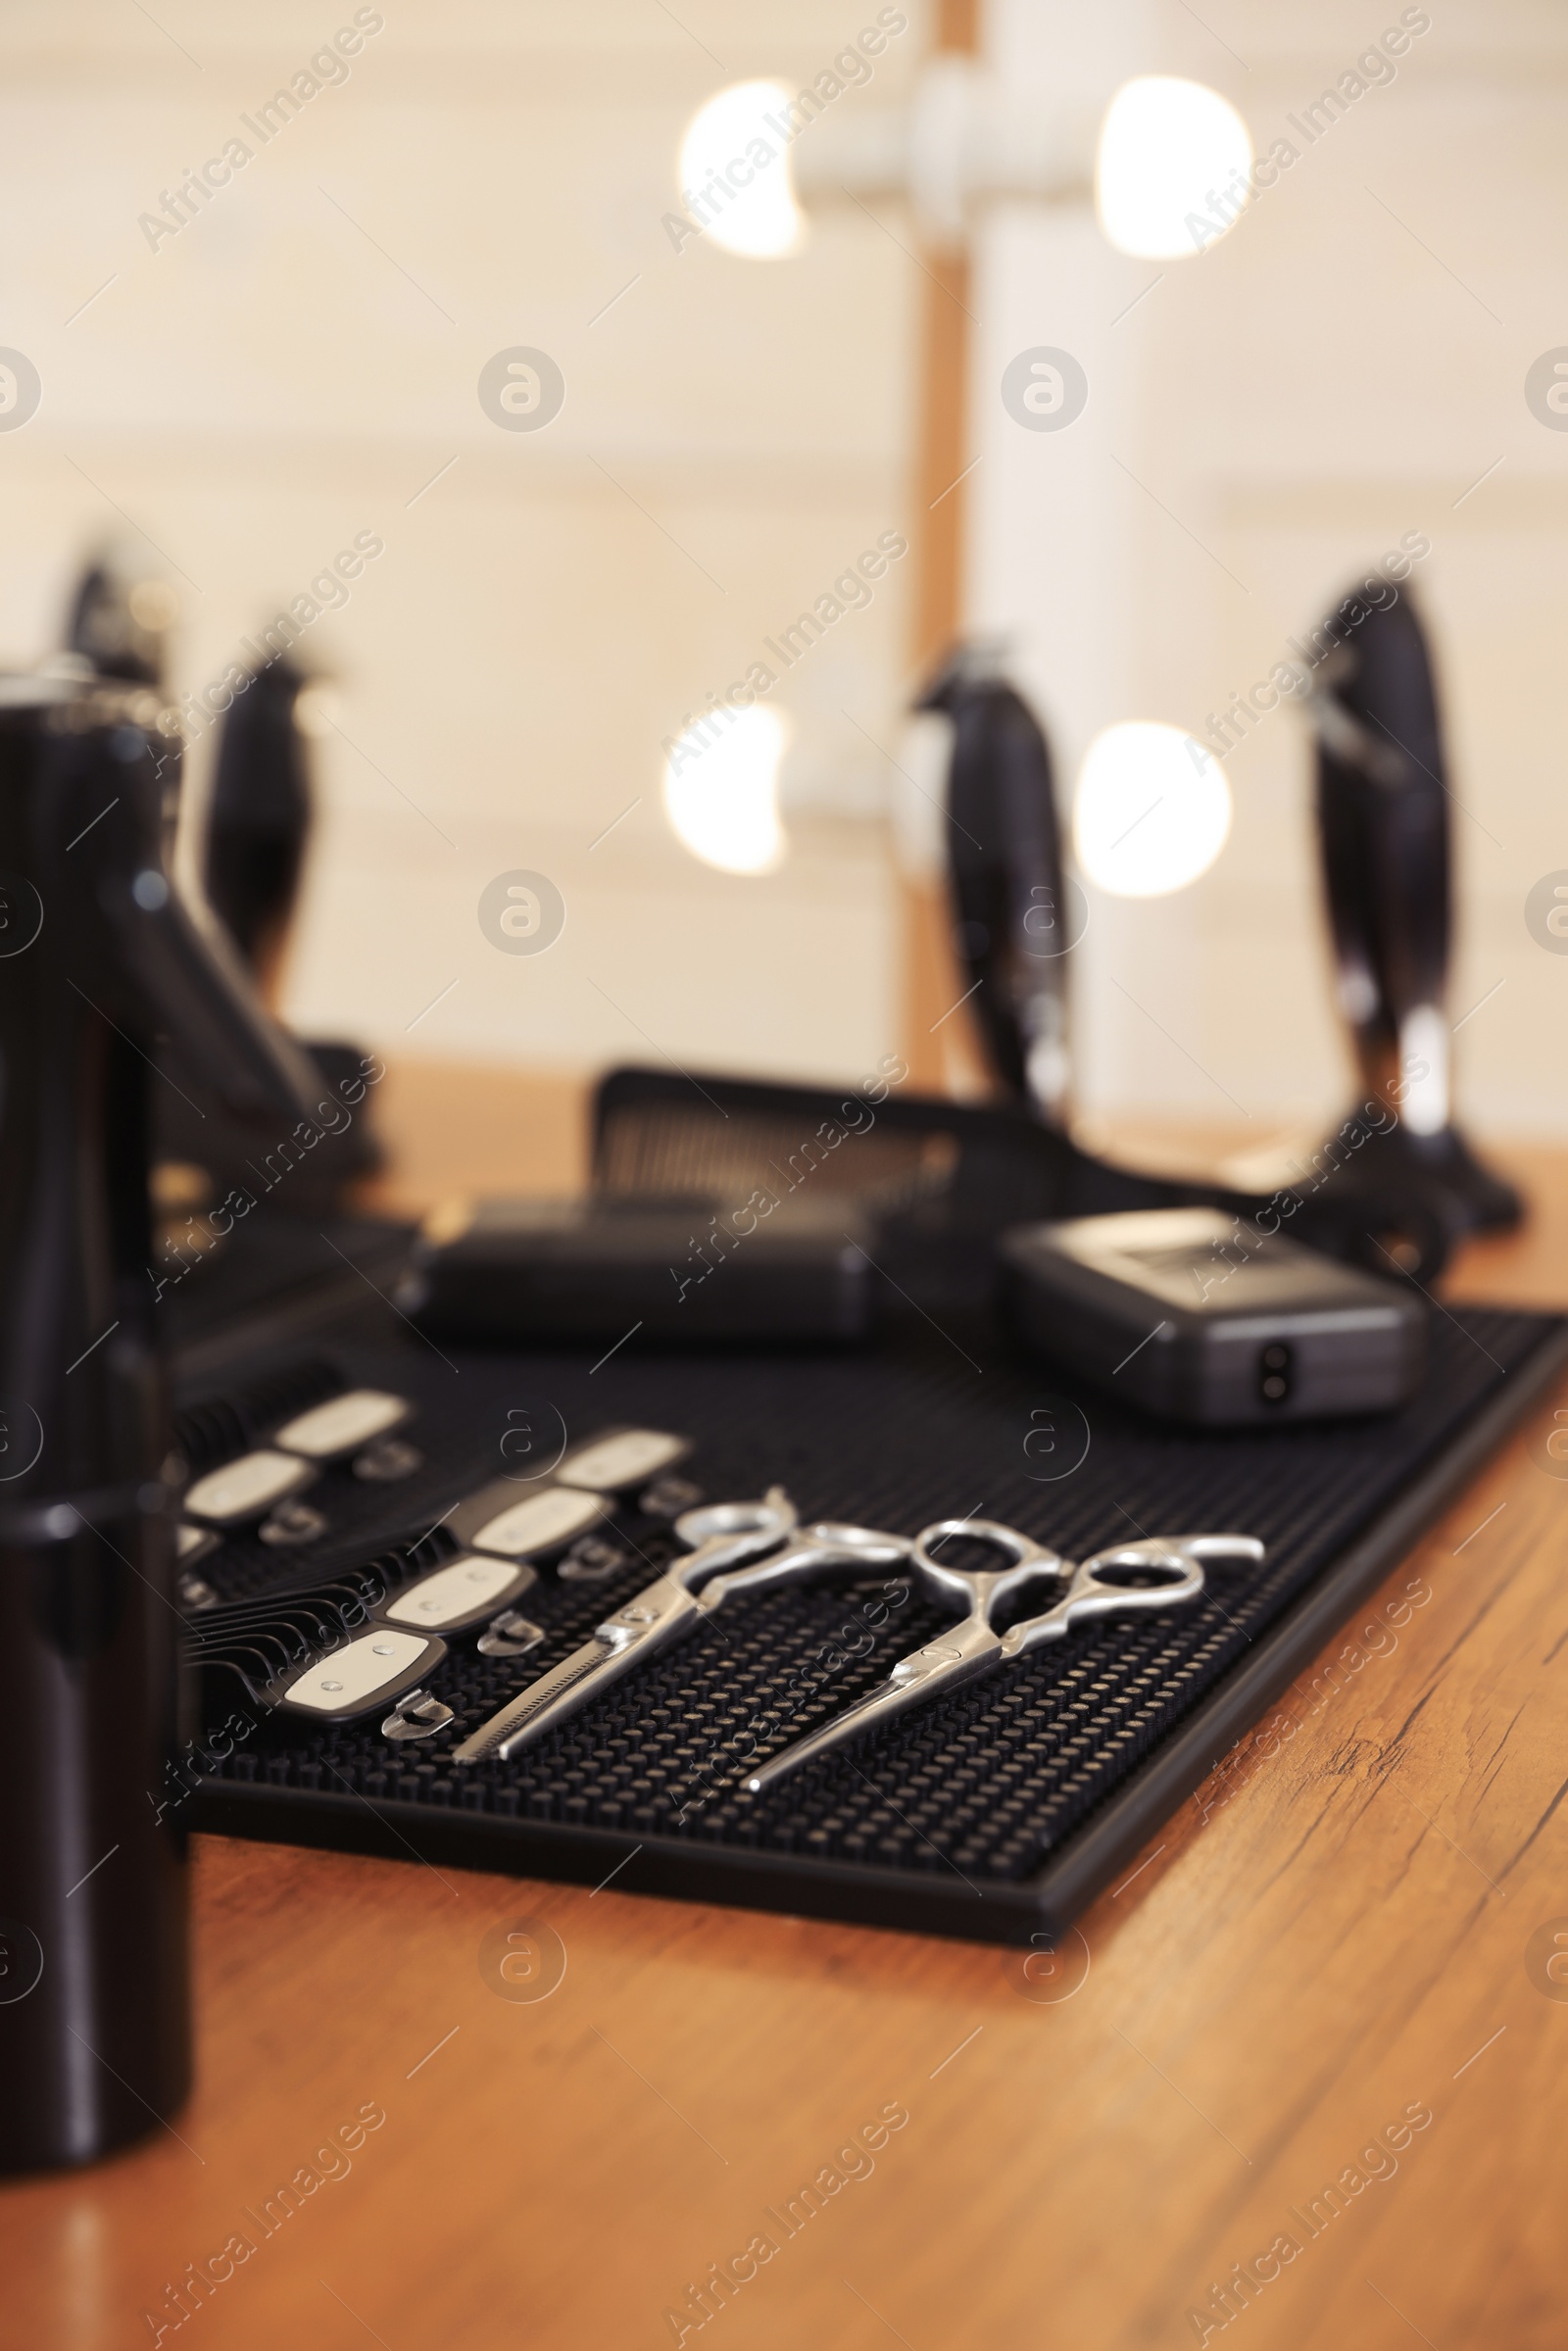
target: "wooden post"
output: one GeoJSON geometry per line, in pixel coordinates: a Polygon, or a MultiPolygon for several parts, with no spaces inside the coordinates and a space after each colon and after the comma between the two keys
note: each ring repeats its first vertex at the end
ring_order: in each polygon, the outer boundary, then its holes
{"type": "MultiPolygon", "coordinates": [[[[921,332],[921,409],[915,475],[916,516],[913,665],[923,675],[955,641],[961,627],[965,485],[959,479],[966,466],[969,267],[964,251],[928,250],[921,332]]],[[[952,947],[952,923],[945,880],[905,877],[903,881],[903,1049],[914,1085],[928,1091],[970,1094],[987,1089],[989,1082],[967,1010],[952,1011],[966,987],[952,947]]],[[[978,49],[978,0],[940,0],[937,50],[974,55],[978,49]]]]}

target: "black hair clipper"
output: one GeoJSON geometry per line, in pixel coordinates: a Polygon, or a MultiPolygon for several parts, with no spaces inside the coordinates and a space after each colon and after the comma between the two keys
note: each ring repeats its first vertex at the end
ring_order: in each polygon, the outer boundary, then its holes
{"type": "Polygon", "coordinates": [[[1053,1128],[1065,1128],[1068,1104],[1067,955],[1075,934],[1065,888],[1049,745],[1034,714],[984,648],[959,648],[921,695],[916,708],[948,714],[955,725],[947,793],[949,874],[956,950],[972,989],[972,1005],[994,1071],[1007,1093],[1053,1128]]]}
{"type": "Polygon", "coordinates": [[[235,698],[222,722],[208,814],[203,880],[208,902],[233,937],[248,966],[265,980],[274,972],[294,910],[311,824],[312,799],[305,745],[296,717],[296,704],[306,681],[288,662],[275,661],[258,670],[235,698]]]}
{"type": "Polygon", "coordinates": [[[296,1121],[314,1093],[310,1070],[250,997],[231,950],[200,929],[170,884],[165,852],[177,793],[180,749],[144,635],[155,601],[121,609],[107,573],[89,581],[77,616],[91,640],[48,676],[0,679],[0,1641],[6,1675],[0,1754],[0,2174],[93,2159],[146,2131],[181,2102],[190,2071],[183,1831],[164,1799],[180,1734],[169,1417],[161,1369],[147,1195],[150,1094],[167,1083],[165,1043],[237,1112],[296,1121]]]}
{"type": "Polygon", "coordinates": [[[1355,598],[1344,600],[1323,632],[1338,641],[1321,665],[1308,708],[1315,727],[1317,815],[1340,1008],[1350,1029],[1364,1088],[1398,1110],[1398,1124],[1377,1138],[1363,1176],[1393,1198],[1405,1191],[1440,1203],[1453,1233],[1512,1227],[1522,1214],[1518,1194],[1482,1164],[1452,1122],[1449,1074],[1450,1030],[1446,1005],[1452,923],[1449,792],[1434,674],[1426,638],[1407,588],[1350,625],[1355,598]]]}

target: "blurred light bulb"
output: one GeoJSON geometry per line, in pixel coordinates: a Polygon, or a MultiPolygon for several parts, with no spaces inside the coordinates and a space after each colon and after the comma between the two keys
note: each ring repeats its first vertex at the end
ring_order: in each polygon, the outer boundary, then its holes
{"type": "Polygon", "coordinates": [[[1112,99],[1102,127],[1097,163],[1097,205],[1104,235],[1123,253],[1144,258],[1171,258],[1200,252],[1231,226],[1249,199],[1253,153],[1247,125],[1230,103],[1209,87],[1175,76],[1146,76],[1127,81],[1112,99]]]}
{"type": "Polygon", "coordinates": [[[769,871],[781,861],[786,844],[778,813],[778,775],[786,739],[785,721],[772,710],[755,706],[733,714],[733,724],[714,715],[676,739],[662,779],[665,809],[676,835],[697,857],[721,870],[752,875],[769,871]]]}
{"type": "Polygon", "coordinates": [[[1078,861],[1089,878],[1113,896],[1147,898],[1172,893],[1198,879],[1216,859],[1228,836],[1233,808],[1227,781],[1213,755],[1177,727],[1155,722],[1121,722],[1102,732],[1091,745],[1080,773],[1073,825],[1078,861]]]}
{"type": "Polygon", "coordinates": [[[791,94],[783,84],[765,79],[733,84],[708,100],[689,122],[679,152],[679,175],[682,200],[691,218],[702,225],[710,241],[732,253],[754,258],[779,258],[797,251],[805,239],[806,216],[797,203],[780,121],[790,112],[791,94]]]}

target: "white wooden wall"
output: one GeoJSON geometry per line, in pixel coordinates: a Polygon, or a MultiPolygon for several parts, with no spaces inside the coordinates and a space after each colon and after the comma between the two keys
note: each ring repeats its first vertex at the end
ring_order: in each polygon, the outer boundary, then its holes
{"type": "MultiPolygon", "coordinates": [[[[876,742],[897,748],[908,574],[899,571],[790,678],[794,854],[760,881],[710,874],[672,842],[659,808],[660,742],[885,527],[907,528],[920,272],[892,235],[847,205],[824,217],[802,258],[767,266],[669,246],[661,228],[679,127],[710,90],[744,73],[808,78],[873,12],[830,0],[683,0],[673,17],[645,0],[389,0],[343,86],[325,89],[176,237],[150,251],[136,220],[354,16],[326,0],[161,0],[150,18],[120,0],[13,0],[0,21],[0,344],[25,352],[44,379],[38,415],[0,440],[0,651],[26,659],[47,648],[80,549],[126,516],[163,549],[182,593],[181,683],[220,675],[238,643],[366,527],[386,549],[305,644],[339,686],[338,726],[320,747],[324,822],[288,996],[297,1019],[408,1053],[589,1066],[630,1053],[773,1070],[858,1072],[898,1038],[898,942],[876,742]],[[565,894],[567,931],[546,956],[499,956],[478,931],[476,900],[494,873],[542,868],[565,894]],[[483,362],[518,342],[553,351],[569,383],[562,416],[539,435],[497,431],[475,397],[483,362]]],[[[1523,403],[1529,363],[1568,337],[1560,254],[1568,185],[1568,18],[1545,0],[1445,0],[1389,87],[1373,90],[1200,262],[1141,265],[1108,252],[1087,213],[996,212],[977,235],[968,612],[1014,635],[1069,781],[1094,731],[1125,715],[1200,724],[1381,549],[1415,527],[1434,542],[1417,577],[1442,658],[1454,759],[1462,921],[1454,1018],[1497,988],[1457,1038],[1460,1102],[1483,1130],[1568,1127],[1568,961],[1533,944],[1522,906],[1538,876],[1568,865],[1558,717],[1568,449],[1523,403]],[[1084,417],[1060,436],[1018,431],[996,396],[1005,359],[1038,341],[1078,351],[1094,387],[1084,417]]],[[[1330,1108],[1347,1080],[1321,953],[1303,742],[1281,710],[1228,763],[1238,808],[1230,846],[1205,881],[1161,903],[1098,902],[1079,976],[1079,1060],[1090,1104],[1270,1121],[1330,1108]]],[[[1140,1],[991,0],[986,43],[1006,73],[1099,103],[1131,72],[1183,71],[1226,89],[1265,144],[1400,12],[1349,0],[1140,1]]],[[[896,97],[916,62],[925,16],[913,20],[852,105],[896,97]]]]}
{"type": "MultiPolygon", "coordinates": [[[[1143,264],[1108,253],[1088,216],[1000,214],[979,237],[978,315],[968,608],[979,622],[1013,630],[1070,777],[1091,735],[1117,717],[1152,717],[1194,727],[1281,658],[1281,648],[1405,530],[1432,538],[1414,580],[1439,649],[1452,752],[1461,938],[1453,988],[1454,1021],[1497,988],[1456,1040],[1460,1109],[1479,1130],[1568,1132],[1568,958],[1542,952],[1525,930],[1524,901],[1538,877],[1568,865],[1560,674],[1568,632],[1568,435],[1545,430],[1525,407],[1524,374],[1541,352],[1568,342],[1561,247],[1568,201],[1568,15],[1541,0],[1443,0],[1388,86],[1371,89],[1314,145],[1202,260],[1143,264]],[[1060,435],[1021,432],[1001,410],[997,378],[1014,351],[1045,342],[1074,350],[1092,377],[1089,409],[1060,435]]],[[[1306,750],[1295,713],[1279,710],[1227,761],[1237,811],[1231,842],[1208,877],[1179,897],[1138,904],[1098,899],[1078,979],[1084,1089],[1093,1103],[1266,1124],[1330,1109],[1349,1081],[1329,1004],[1317,904],[1306,750]]],[[[1097,103],[1130,71],[1183,72],[1225,90],[1264,148],[1402,12],[1385,0],[1208,0],[1195,15],[1172,0],[1122,0],[1090,13],[1063,0],[992,0],[987,48],[1010,77],[1071,86],[1097,103]]]]}
{"type": "MultiPolygon", "coordinates": [[[[764,72],[811,77],[876,11],[845,0],[684,0],[671,14],[645,0],[387,0],[350,70],[264,146],[240,125],[354,18],[353,1],[12,0],[0,18],[0,344],[25,353],[44,379],[38,415],[0,441],[0,654],[47,651],[81,549],[126,516],[163,550],[182,598],[181,684],[220,677],[238,645],[367,527],[386,548],[301,649],[339,683],[338,726],[319,747],[324,814],[287,1004],[317,1033],[345,1029],[392,1052],[591,1067],[620,1057],[857,1075],[897,1042],[895,906],[878,804],[888,744],[904,683],[906,565],[803,662],[778,699],[795,722],[793,857],[776,876],[745,881],[700,868],[670,837],[660,808],[661,744],[883,530],[906,525],[916,266],[876,224],[845,209],[792,262],[760,266],[690,246],[677,258],[663,230],[680,130],[695,106],[726,80],[764,72]],[[566,932],[547,955],[497,955],[474,911],[485,882],[512,867],[544,870],[566,898],[566,932]],[[565,371],[567,403],[547,431],[504,433],[479,409],[477,375],[497,350],[542,346],[565,371]],[[237,133],[258,151],[187,227],[151,247],[137,218],[237,133]]],[[[921,10],[889,47],[864,97],[890,98],[917,62],[921,10]]]]}

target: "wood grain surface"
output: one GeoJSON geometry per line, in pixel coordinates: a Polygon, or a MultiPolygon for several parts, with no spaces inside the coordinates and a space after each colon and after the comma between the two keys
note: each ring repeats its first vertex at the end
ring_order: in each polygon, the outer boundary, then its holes
{"type": "MultiPolygon", "coordinates": [[[[195,1853],[201,2080],[189,2108],[137,2152],[94,2170],[0,2192],[0,2341],[26,2351],[104,2351],[160,2340],[237,2351],[584,2351],[718,2340],[734,2351],[1125,2351],[1225,2338],[1258,2351],[1555,2351],[1564,2339],[1568,1988],[1546,1967],[1568,1914],[1568,1487],[1544,1445],[1568,1390],[1547,1401],[1054,1958],[435,1869],[204,1838],[195,1853]],[[176,2330],[168,2294],[191,2264],[217,2274],[176,2330]]],[[[1473,1252],[1450,1289],[1555,1303],[1568,1297],[1568,1159],[1511,1153],[1542,1204],[1531,1232],[1473,1252]]]]}

